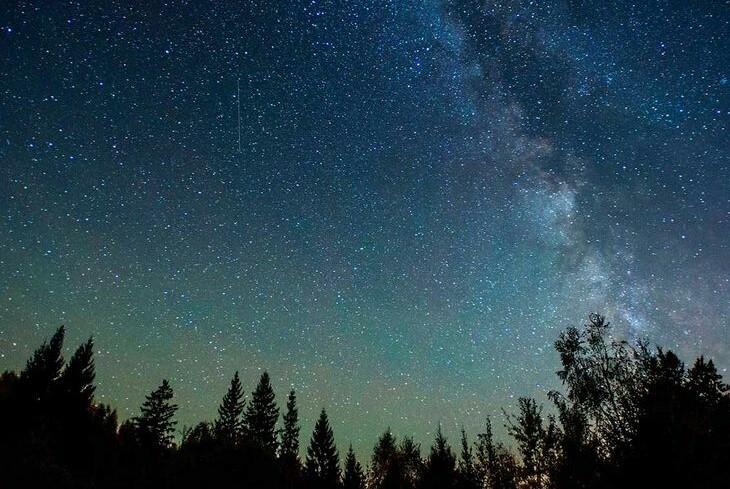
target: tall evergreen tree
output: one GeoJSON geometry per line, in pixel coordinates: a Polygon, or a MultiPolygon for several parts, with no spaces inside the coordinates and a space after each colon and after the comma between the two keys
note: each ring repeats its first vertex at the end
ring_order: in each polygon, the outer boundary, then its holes
{"type": "Polygon", "coordinates": [[[81,345],[76,351],[64,369],[60,377],[60,393],[64,402],[68,408],[78,411],[88,411],[92,406],[95,389],[94,383],[95,377],[95,367],[93,357],[93,339],[89,338],[87,342],[81,345]]]}
{"type": "Polygon", "coordinates": [[[292,488],[300,487],[301,483],[301,463],[299,457],[299,437],[300,429],[298,417],[298,409],[296,403],[296,395],[293,389],[289,393],[286,406],[286,412],[283,417],[283,428],[281,432],[281,440],[279,450],[279,458],[283,473],[284,483],[287,488],[292,488]]]}
{"type": "Polygon", "coordinates": [[[276,425],[279,414],[279,410],[275,402],[275,395],[270,383],[270,378],[267,372],[264,372],[261,377],[252,395],[251,400],[247,407],[244,418],[245,431],[248,438],[268,452],[275,453],[277,448],[276,425]]]}
{"type": "Polygon", "coordinates": [[[405,436],[398,446],[396,459],[398,468],[396,471],[400,483],[399,487],[403,489],[411,489],[416,487],[423,470],[423,461],[421,458],[420,445],[414,442],[413,437],[405,436]]]}
{"type": "Polygon", "coordinates": [[[218,416],[214,426],[214,431],[216,438],[226,444],[235,445],[239,440],[242,433],[243,423],[242,415],[245,404],[243,397],[243,391],[237,370],[230,383],[230,385],[218,409],[218,416]]]}
{"type": "Polygon", "coordinates": [[[174,428],[177,422],[172,419],[179,406],[171,403],[173,396],[173,390],[165,378],[159,387],[146,397],[145,401],[141,407],[141,415],[134,418],[134,423],[141,441],[145,446],[164,449],[169,448],[173,445],[174,428]]]}
{"type": "Polygon", "coordinates": [[[420,446],[414,442],[411,437],[404,437],[400,444],[396,444],[396,439],[388,428],[379,438],[373,450],[368,487],[375,489],[412,489],[416,487],[420,478],[423,466],[420,453],[420,446]]]}
{"type": "Polygon", "coordinates": [[[352,446],[350,444],[345,460],[343,482],[343,489],[365,489],[365,476],[361,465],[356,458],[352,446]]]}
{"type": "Polygon", "coordinates": [[[474,459],[474,454],[472,448],[469,443],[465,429],[462,426],[461,433],[461,450],[458,465],[458,487],[461,489],[479,489],[481,485],[476,469],[474,459]]]}
{"type": "Polygon", "coordinates": [[[51,417],[46,426],[53,431],[49,440],[49,447],[58,454],[58,459],[64,463],[72,473],[79,474],[83,473],[86,478],[93,469],[93,460],[99,460],[104,449],[109,447],[110,441],[111,426],[116,424],[115,416],[110,410],[102,408],[96,409],[93,402],[95,372],[93,356],[93,340],[91,339],[79,346],[63,370],[53,389],[53,397],[51,417]]]}
{"type": "Polygon", "coordinates": [[[389,474],[392,470],[397,454],[396,440],[389,427],[378,439],[373,449],[370,471],[370,487],[377,489],[384,489],[389,486],[386,482],[389,478],[389,474]]]}
{"type": "Polygon", "coordinates": [[[309,486],[313,489],[335,489],[339,487],[340,481],[339,455],[335,445],[333,432],[329,424],[328,418],[325,409],[322,409],[314,430],[307,452],[305,467],[305,472],[309,486]]]}
{"type": "Polygon", "coordinates": [[[289,393],[286,406],[287,410],[283,417],[284,426],[281,434],[280,457],[284,460],[297,460],[299,449],[299,436],[300,428],[298,418],[298,410],[296,404],[296,395],[293,389],[289,393]]]}
{"type": "Polygon", "coordinates": [[[424,472],[421,484],[422,488],[445,489],[455,487],[456,481],[456,458],[442,431],[441,427],[439,424],[433,445],[424,465],[424,472]]]}
{"type": "Polygon", "coordinates": [[[485,484],[490,470],[490,464],[494,458],[494,444],[491,419],[487,416],[484,432],[477,435],[477,438],[475,454],[475,470],[478,479],[485,484]]]}
{"type": "Polygon", "coordinates": [[[65,333],[65,326],[60,326],[48,342],[43,342],[28,361],[20,376],[20,385],[24,395],[30,400],[35,403],[47,401],[56,382],[60,376],[64,362],[62,355],[62,350],[65,333]]]}

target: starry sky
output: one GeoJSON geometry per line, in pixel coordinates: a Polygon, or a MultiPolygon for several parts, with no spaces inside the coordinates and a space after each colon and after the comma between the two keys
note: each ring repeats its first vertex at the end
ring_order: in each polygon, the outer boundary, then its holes
{"type": "Polygon", "coordinates": [[[590,311],[604,312],[613,322],[617,336],[648,339],[678,351],[686,360],[702,353],[712,356],[725,376],[730,365],[730,284],[729,3],[725,1],[510,1],[319,1],[11,2],[0,15],[0,367],[20,369],[32,350],[60,324],[68,326],[68,350],[92,334],[97,342],[97,399],[117,405],[121,419],[135,414],[144,396],[166,376],[175,390],[181,425],[212,418],[234,370],[239,370],[248,394],[265,368],[281,400],[291,386],[298,391],[305,442],[319,408],[327,406],[339,444],[353,443],[363,455],[387,426],[427,444],[438,422],[453,439],[462,424],[474,434],[486,415],[497,415],[525,394],[547,403],[545,391],[557,386],[558,359],[551,346],[563,327],[581,324],[590,311]]]}

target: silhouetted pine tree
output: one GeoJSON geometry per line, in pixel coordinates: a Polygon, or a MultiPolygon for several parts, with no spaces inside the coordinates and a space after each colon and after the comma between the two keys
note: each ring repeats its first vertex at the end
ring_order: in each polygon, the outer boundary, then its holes
{"type": "Polygon", "coordinates": [[[257,444],[267,452],[273,454],[276,452],[277,445],[276,428],[279,412],[275,402],[275,395],[271,386],[268,373],[264,371],[252,395],[251,400],[246,409],[244,420],[245,431],[249,440],[257,444]]]}
{"type": "Polygon", "coordinates": [[[350,445],[345,459],[343,481],[343,489],[365,489],[365,476],[361,465],[357,460],[351,445],[350,445]]]}
{"type": "Polygon", "coordinates": [[[298,410],[296,404],[296,395],[294,389],[289,392],[286,406],[287,410],[283,417],[284,426],[281,434],[280,455],[281,459],[294,460],[298,460],[299,444],[299,435],[300,429],[298,419],[298,410]]]}
{"type": "Polygon", "coordinates": [[[307,481],[309,487],[313,489],[335,489],[339,487],[340,483],[340,477],[339,456],[335,445],[333,433],[328,421],[326,412],[323,408],[315,426],[307,453],[305,465],[305,474],[307,481]]]}
{"type": "Polygon", "coordinates": [[[370,480],[370,487],[377,489],[388,489],[392,487],[398,487],[398,484],[393,482],[396,460],[397,455],[396,440],[389,427],[378,439],[373,449],[373,453],[371,461],[370,480]]]}
{"type": "Polygon", "coordinates": [[[165,449],[172,447],[174,430],[176,423],[173,419],[178,406],[170,402],[173,397],[173,390],[165,378],[159,387],[147,396],[141,408],[141,415],[133,420],[141,443],[145,446],[156,448],[165,449]]]}
{"type": "Polygon", "coordinates": [[[439,424],[434,442],[431,448],[429,455],[425,461],[423,475],[420,486],[425,489],[446,489],[455,487],[456,481],[456,458],[451,449],[451,448],[442,432],[441,426],[439,424]]]}
{"type": "Polygon", "coordinates": [[[61,325],[48,342],[43,342],[28,361],[20,376],[20,386],[22,390],[22,395],[34,405],[48,401],[53,387],[60,375],[64,362],[62,355],[62,350],[65,333],[65,327],[61,325]]]}
{"type": "Polygon", "coordinates": [[[420,479],[423,465],[420,454],[420,446],[409,437],[404,437],[400,444],[396,446],[396,439],[388,428],[379,438],[373,450],[369,480],[369,487],[376,489],[412,489],[416,487],[420,479]]]}
{"type": "Polygon", "coordinates": [[[461,433],[461,450],[458,465],[458,487],[461,489],[480,489],[481,485],[481,481],[478,476],[475,465],[473,450],[470,444],[469,444],[466,432],[462,426],[461,433]]]}
{"type": "Polygon", "coordinates": [[[93,357],[93,339],[89,337],[89,340],[78,348],[64,369],[60,377],[59,385],[61,400],[67,407],[77,412],[84,412],[88,411],[92,404],[95,390],[94,382],[95,378],[95,367],[93,357]]]}
{"type": "Polygon", "coordinates": [[[214,425],[214,432],[217,439],[227,445],[234,445],[238,443],[242,434],[243,426],[242,414],[245,406],[245,401],[243,398],[243,391],[237,370],[230,383],[230,385],[221,403],[218,408],[218,417],[214,425]]]}
{"type": "Polygon", "coordinates": [[[0,486],[31,487],[53,484],[58,487],[72,487],[74,478],[58,459],[58,450],[49,445],[56,442],[61,414],[57,410],[58,383],[64,362],[62,355],[65,328],[61,325],[48,341],[44,341],[32,354],[19,376],[7,374],[3,376],[4,389],[7,393],[2,397],[11,404],[0,407],[3,418],[0,422],[0,486]]]}
{"type": "Polygon", "coordinates": [[[93,401],[95,373],[93,355],[93,341],[91,338],[79,347],[63,369],[53,390],[53,416],[48,426],[50,431],[48,443],[50,450],[58,454],[58,459],[76,475],[88,478],[95,468],[90,462],[104,450],[102,446],[93,446],[104,442],[98,438],[108,438],[108,432],[104,433],[105,429],[104,411],[93,411],[93,401]]]}
{"type": "Polygon", "coordinates": [[[418,484],[419,479],[423,470],[423,463],[420,452],[420,445],[414,442],[413,438],[405,436],[398,447],[396,459],[398,467],[396,471],[401,488],[406,489],[410,489],[415,488],[418,484]]]}
{"type": "Polygon", "coordinates": [[[487,477],[492,470],[492,464],[495,458],[495,450],[492,429],[491,419],[487,416],[484,433],[477,434],[476,448],[475,453],[475,470],[477,478],[486,486],[487,477]]]}
{"type": "Polygon", "coordinates": [[[281,441],[279,449],[279,457],[287,487],[295,487],[299,484],[301,472],[301,464],[299,458],[299,436],[300,428],[298,418],[298,411],[296,403],[296,395],[293,389],[289,393],[286,406],[286,412],[283,417],[283,428],[281,432],[281,441]]]}

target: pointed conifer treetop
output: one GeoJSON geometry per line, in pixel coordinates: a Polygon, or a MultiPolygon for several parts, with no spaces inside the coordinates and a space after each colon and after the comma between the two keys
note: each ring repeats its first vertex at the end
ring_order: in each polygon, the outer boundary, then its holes
{"type": "Polygon", "coordinates": [[[178,423],[172,419],[179,406],[172,403],[173,391],[168,381],[164,379],[159,387],[147,396],[141,408],[141,416],[134,418],[134,422],[143,443],[159,448],[170,448],[173,444],[174,427],[178,423]]]}
{"type": "Polygon", "coordinates": [[[64,396],[76,407],[82,409],[87,409],[92,406],[95,389],[94,381],[95,379],[95,366],[93,356],[93,338],[89,338],[85,343],[78,347],[78,348],[64,369],[61,375],[61,388],[64,396]]]}
{"type": "Polygon", "coordinates": [[[338,486],[340,478],[339,456],[335,445],[333,432],[329,424],[328,418],[325,409],[322,409],[314,430],[307,452],[305,467],[306,475],[309,481],[319,487],[328,488],[333,488],[338,486]]]}
{"type": "Polygon", "coordinates": [[[283,417],[284,426],[281,435],[280,455],[282,459],[297,460],[299,448],[299,436],[300,428],[298,418],[298,409],[296,403],[296,395],[293,389],[289,393],[286,406],[287,410],[283,417]]]}
{"type": "Polygon", "coordinates": [[[274,453],[277,447],[276,425],[279,415],[279,410],[275,401],[275,395],[270,382],[270,378],[266,370],[262,375],[252,395],[251,400],[246,409],[244,420],[246,433],[250,440],[256,443],[269,452],[274,453]]]}
{"type": "Polygon", "coordinates": [[[31,398],[36,401],[40,401],[46,398],[52,386],[59,378],[64,362],[62,354],[62,350],[65,334],[65,326],[60,326],[48,342],[43,342],[39,348],[35,350],[32,356],[27,362],[25,368],[21,371],[20,378],[23,387],[31,398]]]}
{"type": "Polygon", "coordinates": [[[423,482],[425,487],[430,488],[446,489],[453,486],[453,482],[455,478],[456,458],[451,449],[445,437],[439,424],[433,445],[427,458],[424,467],[424,473],[423,482]]]}
{"type": "Polygon", "coordinates": [[[236,371],[230,383],[229,387],[218,408],[218,417],[215,422],[214,429],[217,438],[225,443],[237,443],[242,435],[243,425],[243,421],[242,416],[245,404],[245,400],[243,397],[243,391],[238,372],[236,371]]]}
{"type": "Polygon", "coordinates": [[[479,480],[480,482],[475,466],[474,457],[474,453],[472,448],[468,441],[467,433],[462,426],[461,433],[461,451],[458,464],[458,468],[460,483],[463,488],[468,489],[468,488],[475,489],[480,485],[479,480]]]}
{"type": "Polygon", "coordinates": [[[343,479],[343,489],[363,489],[365,486],[365,476],[361,465],[356,459],[351,443],[350,445],[345,459],[343,479]]]}

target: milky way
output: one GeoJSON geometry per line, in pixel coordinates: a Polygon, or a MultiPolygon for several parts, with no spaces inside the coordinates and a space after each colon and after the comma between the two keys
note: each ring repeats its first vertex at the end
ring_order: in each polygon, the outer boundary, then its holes
{"type": "Polygon", "coordinates": [[[122,418],[133,415],[145,395],[166,376],[175,389],[181,425],[211,418],[234,370],[240,370],[247,393],[265,368],[281,398],[290,386],[298,390],[306,437],[321,406],[328,407],[338,441],[366,451],[385,427],[427,443],[439,421],[452,437],[462,425],[473,433],[484,419],[526,394],[546,403],[545,391],[557,386],[554,341],[561,328],[580,324],[592,310],[608,315],[621,338],[645,338],[678,351],[687,360],[701,353],[712,356],[725,374],[730,362],[728,281],[730,272],[729,38],[730,9],[727,2],[640,2],[618,8],[601,2],[316,2],[253,2],[79,2],[12,2],[0,19],[0,369],[20,368],[34,347],[64,323],[72,345],[93,334],[97,345],[98,399],[116,405],[122,418]]]}

